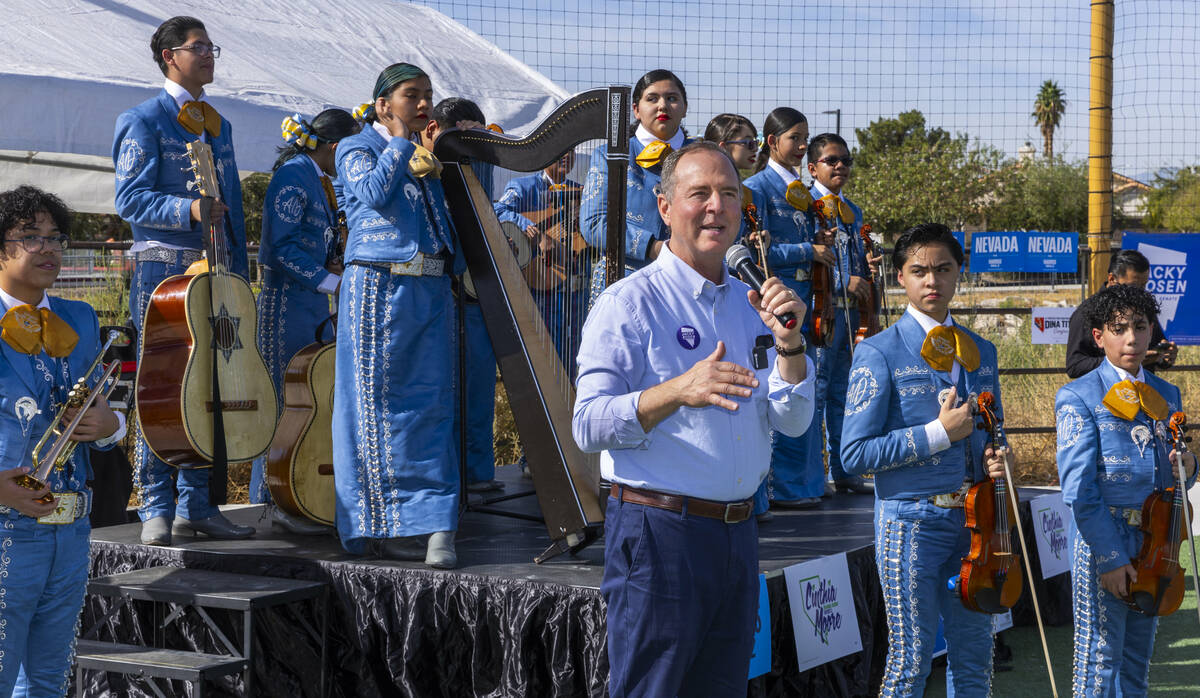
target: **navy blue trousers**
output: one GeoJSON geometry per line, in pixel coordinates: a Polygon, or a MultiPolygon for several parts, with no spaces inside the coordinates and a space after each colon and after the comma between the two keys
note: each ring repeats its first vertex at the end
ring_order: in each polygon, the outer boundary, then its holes
{"type": "Polygon", "coordinates": [[[607,605],[607,640],[610,670],[609,697],[724,697],[745,694],[757,614],[758,590],[758,556],[757,525],[754,518],[737,524],[609,499],[605,525],[605,570],[601,590],[607,605]]]}

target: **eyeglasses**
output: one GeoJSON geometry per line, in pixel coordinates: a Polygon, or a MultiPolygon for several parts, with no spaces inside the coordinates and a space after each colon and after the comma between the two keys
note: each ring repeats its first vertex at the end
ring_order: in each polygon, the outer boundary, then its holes
{"type": "Polygon", "coordinates": [[[221,47],[211,44],[190,44],[169,49],[173,51],[182,50],[190,51],[194,53],[199,57],[206,57],[210,55],[214,58],[219,58],[221,51],[221,47]]]}
{"type": "Polygon", "coordinates": [[[757,139],[751,138],[747,138],[745,139],[723,141],[727,145],[738,145],[749,148],[757,146],[757,139]]]}
{"type": "Polygon", "coordinates": [[[827,156],[816,161],[830,167],[834,167],[839,163],[843,164],[847,167],[851,167],[853,163],[853,157],[849,156],[843,157],[831,156],[827,156]]]}
{"type": "Polygon", "coordinates": [[[36,253],[40,252],[47,247],[63,250],[67,249],[69,240],[68,236],[63,233],[57,236],[45,237],[38,235],[27,235],[22,237],[9,239],[4,239],[4,243],[19,243],[27,253],[36,253]]]}

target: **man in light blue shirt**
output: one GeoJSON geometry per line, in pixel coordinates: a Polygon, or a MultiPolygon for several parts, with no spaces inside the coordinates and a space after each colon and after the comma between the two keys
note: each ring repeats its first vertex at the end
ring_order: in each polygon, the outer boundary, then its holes
{"type": "Polygon", "coordinates": [[[744,692],[754,632],[758,588],[757,529],[749,501],[766,474],[770,459],[770,428],[798,437],[812,420],[814,369],[806,355],[799,325],[787,330],[775,317],[789,311],[803,318],[805,305],[776,278],[768,279],[760,295],[727,273],[723,256],[739,231],[741,194],[737,172],[730,158],[714,144],[700,142],[682,148],[666,159],[658,199],[659,212],[672,234],[654,262],[604,291],[588,316],[581,343],[573,433],[583,451],[601,451],[602,474],[614,483],[607,510],[605,574],[601,589],[608,606],[609,696],[726,696],[744,692]],[[754,356],[757,344],[774,344],[776,357],[762,349],[754,356]]]}

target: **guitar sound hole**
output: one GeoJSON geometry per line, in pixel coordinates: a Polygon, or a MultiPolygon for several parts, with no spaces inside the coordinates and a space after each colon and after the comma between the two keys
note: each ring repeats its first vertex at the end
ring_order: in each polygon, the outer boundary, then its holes
{"type": "Polygon", "coordinates": [[[227,317],[218,317],[215,323],[215,340],[217,347],[223,350],[230,350],[234,348],[237,333],[237,329],[231,318],[227,317]]]}

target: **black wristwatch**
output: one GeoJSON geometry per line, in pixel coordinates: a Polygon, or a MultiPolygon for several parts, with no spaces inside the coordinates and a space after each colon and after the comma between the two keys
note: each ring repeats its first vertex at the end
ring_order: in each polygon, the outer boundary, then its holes
{"type": "Polygon", "coordinates": [[[790,349],[785,348],[777,341],[774,346],[778,355],[784,357],[789,357],[796,356],[805,352],[807,347],[807,344],[802,334],[798,337],[800,338],[800,343],[797,347],[790,349]]]}

